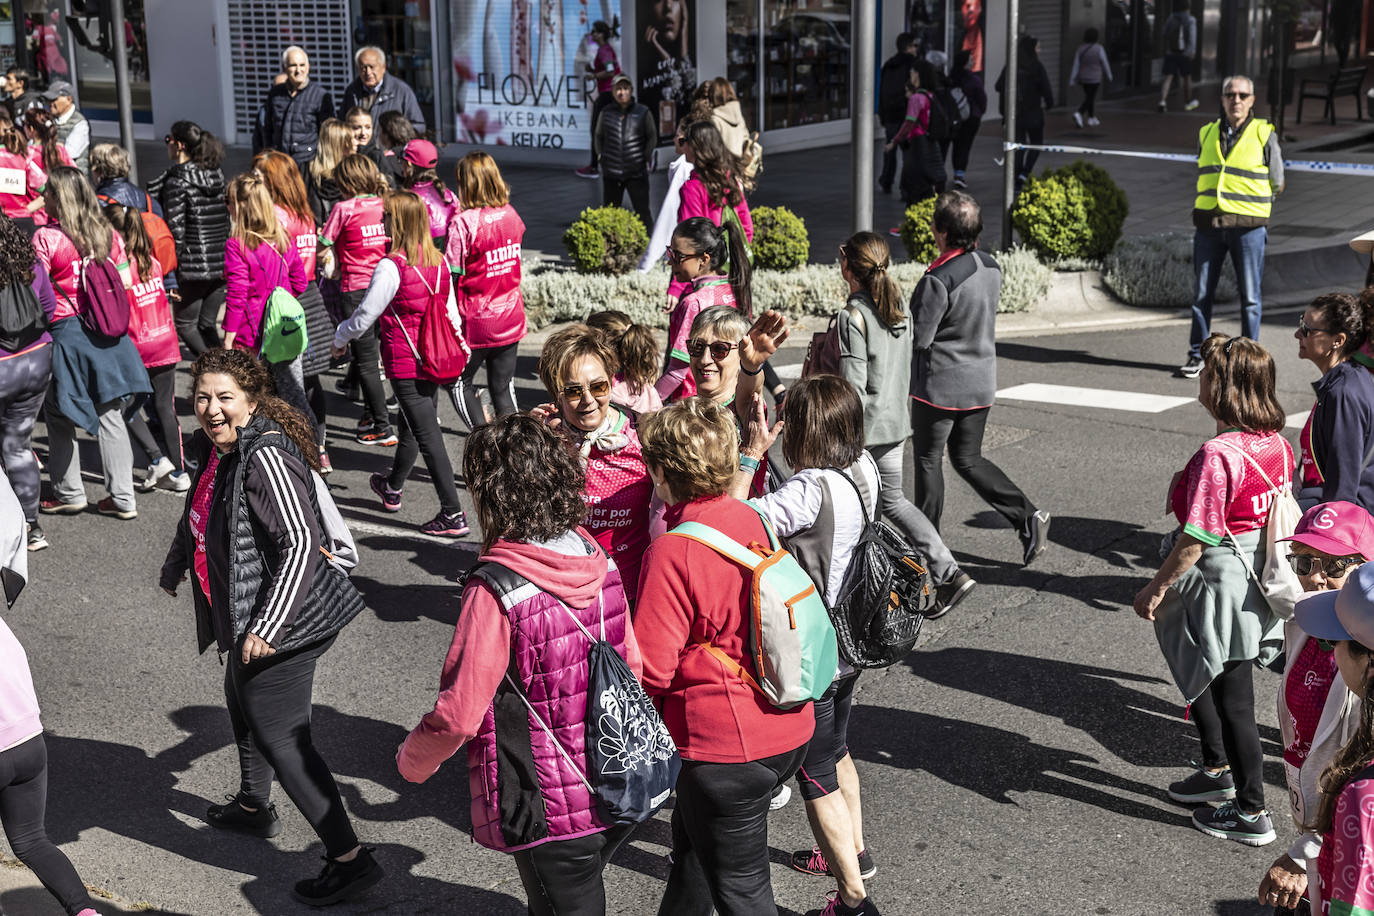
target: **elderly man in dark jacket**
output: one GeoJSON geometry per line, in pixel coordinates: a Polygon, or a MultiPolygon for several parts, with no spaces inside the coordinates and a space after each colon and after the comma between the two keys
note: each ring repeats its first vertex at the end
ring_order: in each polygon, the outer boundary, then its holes
{"type": "Polygon", "coordinates": [[[649,230],[654,225],[649,206],[649,172],[651,159],[657,140],[657,127],[648,107],[635,101],[632,80],[623,73],[616,76],[612,84],[613,105],[602,108],[595,125],[594,148],[599,161],[603,188],[604,205],[622,206],[625,192],[629,193],[631,206],[649,230]]]}
{"type": "Polygon", "coordinates": [[[413,89],[404,81],[387,73],[386,54],[379,47],[367,46],[355,53],[355,64],[359,75],[346,89],[343,96],[341,112],[345,114],[354,107],[370,113],[375,127],[378,117],[389,111],[398,111],[411,122],[417,133],[422,134],[426,131],[426,122],[413,89]]]}
{"type": "Polygon", "coordinates": [[[335,116],[335,110],[331,93],[322,85],[309,79],[309,60],[304,50],[296,45],[283,51],[282,64],[287,80],[274,86],[269,92],[259,142],[288,154],[300,164],[308,163],[316,155],[319,130],[324,121],[335,116]]]}
{"type": "Polygon", "coordinates": [[[916,461],[915,504],[938,529],[943,508],[944,486],[941,463],[947,442],[954,470],[993,508],[1015,526],[1022,543],[1024,564],[1029,565],[1047,546],[1050,514],[1037,509],[1004,473],[981,453],[983,436],[996,389],[995,319],[1002,280],[1001,268],[992,256],[976,249],[982,227],[980,205],[964,191],[948,191],[938,196],[932,229],[940,253],[916,287],[912,297],[914,349],[911,377],[912,422],[916,461]]]}

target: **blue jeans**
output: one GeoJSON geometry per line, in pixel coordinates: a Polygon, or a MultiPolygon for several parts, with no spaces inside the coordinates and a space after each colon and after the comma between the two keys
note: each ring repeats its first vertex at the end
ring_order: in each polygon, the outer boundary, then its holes
{"type": "Polygon", "coordinates": [[[1189,357],[1200,357],[1202,343],[1209,334],[1214,297],[1225,259],[1229,253],[1235,272],[1242,304],[1241,329],[1243,336],[1258,340],[1261,315],[1261,282],[1267,230],[1264,226],[1252,228],[1195,229],[1193,255],[1195,286],[1189,357]]]}

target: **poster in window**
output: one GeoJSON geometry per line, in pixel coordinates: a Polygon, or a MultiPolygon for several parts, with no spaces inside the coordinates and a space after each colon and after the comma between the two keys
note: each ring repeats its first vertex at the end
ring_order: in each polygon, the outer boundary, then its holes
{"type": "Polygon", "coordinates": [[[586,68],[598,50],[589,33],[594,20],[616,21],[620,14],[620,0],[473,0],[452,6],[452,49],[459,140],[464,143],[562,149],[590,149],[590,110],[596,94],[595,82],[586,68]]]}
{"type": "Polygon", "coordinates": [[[694,0],[637,0],[637,98],[652,111],[659,128],[661,142],[669,142],[676,130],[678,122],[690,108],[690,97],[696,86],[694,15],[694,0]]]}
{"type": "Polygon", "coordinates": [[[954,46],[956,50],[968,51],[970,56],[967,70],[971,72],[981,74],[985,67],[986,14],[984,0],[956,0],[958,12],[955,18],[955,31],[954,46]]]}
{"type": "Polygon", "coordinates": [[[917,56],[924,60],[929,51],[944,51],[946,13],[950,0],[908,0],[906,30],[913,35],[917,43],[917,56]]]}

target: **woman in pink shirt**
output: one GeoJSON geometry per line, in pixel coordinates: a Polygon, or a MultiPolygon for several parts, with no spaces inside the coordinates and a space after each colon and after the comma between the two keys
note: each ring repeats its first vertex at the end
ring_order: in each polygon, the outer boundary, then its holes
{"type": "Polygon", "coordinates": [[[103,514],[126,520],[137,517],[132,474],[132,451],[123,413],[132,397],[152,392],[151,386],[139,353],[127,334],[114,340],[87,329],[79,315],[90,306],[82,275],[94,264],[112,263],[119,270],[125,289],[131,286],[123,240],[104,218],[91,185],[78,170],[62,166],[49,172],[44,204],[53,222],[34,233],[33,248],[50,275],[57,301],[50,330],[54,341],[53,383],[46,409],[50,445],[48,468],[55,498],[41,502],[40,511],[50,514],[80,514],[88,506],[75,439],[77,426],[98,437],[107,495],[96,507],[103,514]]]}
{"type": "MultiPolygon", "coordinates": [[[[350,317],[363,300],[375,268],[389,250],[383,219],[383,196],[387,191],[386,183],[374,163],[364,155],[354,153],[344,158],[335,171],[334,180],[343,196],[330,213],[320,234],[320,243],[331,248],[339,266],[344,318],[350,317]]],[[[399,442],[391,427],[384,388],[379,369],[379,339],[375,325],[349,345],[359,373],[364,399],[364,414],[355,439],[363,445],[393,447],[399,442]]]]}
{"type": "MultiPolygon", "coordinates": [[[[737,222],[748,242],[753,240],[753,226],[748,205],[739,179],[737,158],[727,150],[719,131],[710,120],[692,122],[685,132],[684,153],[693,166],[693,171],[681,188],[678,215],[678,223],[694,217],[704,217],[717,226],[723,226],[725,221],[737,222]]],[[[675,278],[669,288],[669,299],[675,301],[686,288],[687,282],[675,278]]]]}
{"type": "Polygon", "coordinates": [[[25,139],[10,119],[0,113],[0,208],[30,238],[39,222],[46,222],[46,216],[39,217],[43,209],[42,191],[46,183],[46,173],[38,164],[28,157],[25,139]]]}

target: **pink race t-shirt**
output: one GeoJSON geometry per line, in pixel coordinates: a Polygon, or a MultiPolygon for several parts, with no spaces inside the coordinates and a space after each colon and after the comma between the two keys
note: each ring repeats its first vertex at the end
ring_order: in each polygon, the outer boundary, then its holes
{"type": "Polygon", "coordinates": [[[1284,698],[1294,732],[1293,741],[1284,748],[1283,755],[1285,762],[1294,767],[1301,767],[1309,754],[1332,684],[1340,676],[1333,652],[1323,650],[1316,639],[1308,638],[1301,649],[1298,657],[1286,676],[1283,686],[1284,698]]]}
{"type": "Polygon", "coordinates": [[[594,60],[594,68],[596,76],[598,93],[610,91],[614,77],[621,71],[614,49],[608,41],[598,47],[594,60]]]}
{"type": "Polygon", "coordinates": [[[1374,911],[1374,856],[1369,852],[1374,840],[1374,780],[1367,769],[1344,786],[1337,800],[1330,830],[1324,835],[1316,871],[1317,878],[1316,887],[1309,889],[1313,913],[1347,916],[1363,916],[1374,911]]]}
{"type": "Polygon", "coordinates": [[[196,546],[193,558],[193,567],[205,598],[208,604],[211,596],[208,574],[208,566],[206,550],[206,531],[214,492],[216,473],[219,456],[217,449],[212,447],[204,469],[199,479],[188,515],[188,519],[196,546]]]}
{"type": "MultiPolygon", "coordinates": [[[[83,260],[69,237],[54,223],[37,230],[31,241],[37,258],[42,261],[50,276],[58,304],[52,317],[53,322],[75,315],[83,260]]],[[[112,230],[112,242],[110,258],[116,265],[127,284],[131,284],[124,244],[119,233],[112,230]]]]}
{"type": "Polygon", "coordinates": [[[290,239],[295,243],[307,280],[315,280],[318,243],[319,239],[313,219],[303,219],[279,206],[275,206],[274,209],[279,222],[290,239]]]}
{"type": "Polygon", "coordinates": [[[1299,435],[1299,442],[1300,458],[1299,473],[1300,485],[1304,488],[1321,487],[1324,483],[1323,476],[1316,462],[1312,445],[1311,432],[1313,416],[1316,408],[1311,409],[1299,435]]]}
{"type": "Polygon", "coordinates": [[[1265,522],[1274,497],[1291,486],[1292,449],[1279,433],[1249,433],[1236,430],[1228,430],[1205,442],[1189,461],[1171,493],[1170,505],[1184,532],[1209,545],[1219,545],[1228,531],[1233,534],[1258,530],[1265,522]],[[1255,463],[1269,479],[1264,479],[1255,463]]]}
{"type": "Polygon", "coordinates": [[[27,206],[30,202],[41,197],[41,192],[46,182],[46,176],[42,169],[29,158],[0,149],[0,208],[10,218],[26,218],[30,216],[27,206]]]}
{"type": "Polygon", "coordinates": [[[627,597],[633,602],[636,594],[643,555],[650,542],[650,505],[653,494],[653,484],[647,472],[636,431],[624,414],[617,411],[618,421],[612,432],[625,434],[629,443],[614,451],[604,452],[593,446],[587,460],[584,498],[589,510],[583,525],[614,561],[620,570],[627,597]]]}
{"type": "Polygon", "coordinates": [[[931,102],[931,97],[923,91],[917,91],[908,98],[905,120],[913,123],[911,133],[916,136],[922,136],[928,133],[931,102]]]}
{"type": "Polygon", "coordinates": [[[347,292],[366,289],[369,284],[375,267],[386,254],[388,242],[383,225],[384,204],[381,198],[373,194],[340,201],[333,209],[321,233],[321,241],[332,246],[339,261],[342,291],[347,292]]]}

